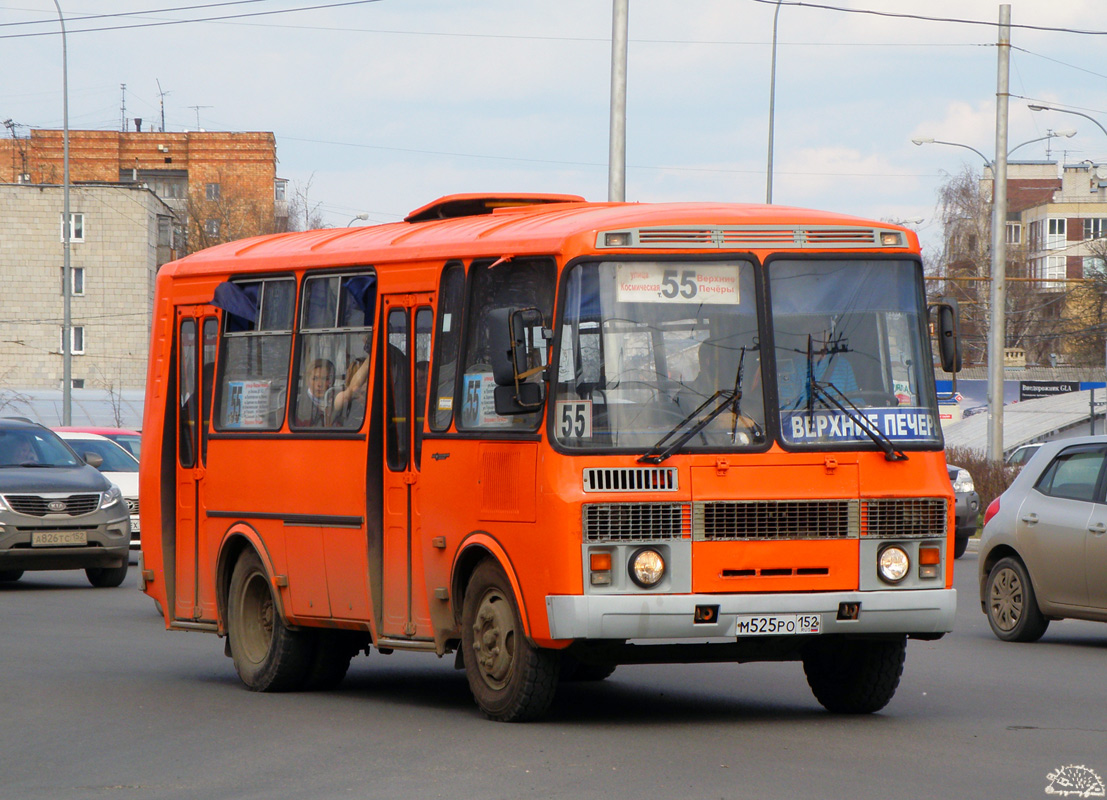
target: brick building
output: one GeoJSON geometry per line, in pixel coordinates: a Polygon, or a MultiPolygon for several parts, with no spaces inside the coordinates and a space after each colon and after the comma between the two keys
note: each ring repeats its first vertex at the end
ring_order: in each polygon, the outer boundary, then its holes
{"type": "MultiPolygon", "coordinates": [[[[142,389],[145,379],[154,282],[157,269],[175,256],[170,240],[174,212],[149,189],[133,184],[88,184],[71,186],[70,206],[73,219],[70,254],[72,277],[71,317],[73,352],[71,371],[74,387],[110,391],[142,389]]],[[[0,184],[0,272],[5,290],[0,294],[0,395],[27,389],[58,389],[62,386],[63,250],[62,240],[63,188],[57,185],[0,184]]]]}
{"type": "MultiPolygon", "coordinates": [[[[182,253],[241,237],[283,229],[287,219],[284,181],[276,177],[275,136],[270,132],[166,132],[70,130],[69,137],[71,183],[121,183],[146,185],[173,209],[188,240],[176,244],[182,253]]],[[[0,183],[31,184],[62,184],[63,174],[63,131],[31,129],[29,136],[0,140],[0,183]]]]}

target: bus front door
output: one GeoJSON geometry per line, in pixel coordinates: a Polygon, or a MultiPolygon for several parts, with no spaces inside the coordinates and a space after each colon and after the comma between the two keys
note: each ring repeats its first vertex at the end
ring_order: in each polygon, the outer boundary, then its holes
{"type": "Polygon", "coordinates": [[[214,589],[210,579],[201,577],[215,571],[200,569],[203,545],[200,533],[200,512],[202,501],[218,327],[217,311],[211,306],[179,306],[177,310],[177,392],[176,527],[174,617],[183,621],[216,620],[214,589]]]}
{"type": "Polygon", "coordinates": [[[428,639],[433,635],[429,614],[429,601],[423,578],[420,463],[433,314],[431,295],[399,295],[384,297],[385,337],[385,440],[384,501],[383,588],[382,633],[389,637],[428,639]]]}

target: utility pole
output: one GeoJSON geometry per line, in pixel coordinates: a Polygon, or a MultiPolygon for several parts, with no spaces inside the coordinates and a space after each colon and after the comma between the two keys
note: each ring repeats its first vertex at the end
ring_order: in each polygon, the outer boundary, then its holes
{"type": "Polygon", "coordinates": [[[126,103],[126,84],[120,84],[121,90],[121,132],[127,132],[126,103]]]}
{"type": "Polygon", "coordinates": [[[609,150],[609,173],[608,202],[625,202],[626,138],[627,39],[628,35],[628,10],[629,0],[613,0],[613,15],[609,150]]]}
{"type": "Polygon", "coordinates": [[[996,119],[996,144],[995,149],[992,218],[992,242],[990,308],[991,315],[988,342],[988,421],[987,460],[998,465],[1003,462],[1003,426],[1006,266],[1007,166],[1007,136],[1008,122],[1011,6],[1003,3],[999,10],[999,26],[996,119]]]}

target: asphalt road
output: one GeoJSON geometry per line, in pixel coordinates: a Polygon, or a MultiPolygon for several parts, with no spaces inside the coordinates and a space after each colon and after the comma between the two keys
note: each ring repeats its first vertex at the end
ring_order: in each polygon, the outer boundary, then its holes
{"type": "Polygon", "coordinates": [[[823,711],[809,692],[800,664],[625,666],[601,684],[565,684],[547,721],[509,726],[484,720],[470,700],[464,673],[452,669],[452,659],[413,654],[359,656],[340,691],[310,694],[260,695],[241,687],[218,639],[210,634],[166,632],[149,599],[137,592],[133,573],[120,589],[91,589],[80,572],[27,573],[17,584],[0,584],[0,798],[41,799],[416,798],[706,798],[1042,798],[1054,772],[1077,765],[1107,778],[1107,624],[1055,622],[1039,644],[1009,645],[993,638],[975,596],[976,555],[970,552],[955,567],[960,603],[956,631],[938,642],[910,642],[899,693],[882,713],[863,717],[835,717],[823,711]]]}

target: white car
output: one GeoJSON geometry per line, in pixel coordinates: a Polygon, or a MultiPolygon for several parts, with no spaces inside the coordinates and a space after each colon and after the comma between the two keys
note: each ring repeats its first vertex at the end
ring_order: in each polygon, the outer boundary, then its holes
{"type": "Polygon", "coordinates": [[[101,463],[95,465],[100,472],[120,489],[129,509],[131,538],[130,548],[133,556],[140,548],[139,509],[139,462],[128,450],[104,436],[98,434],[61,430],[55,432],[83,459],[88,452],[99,456],[101,463]]]}

